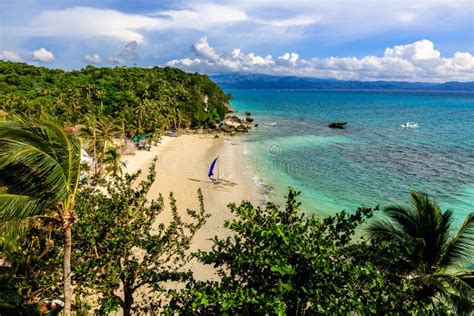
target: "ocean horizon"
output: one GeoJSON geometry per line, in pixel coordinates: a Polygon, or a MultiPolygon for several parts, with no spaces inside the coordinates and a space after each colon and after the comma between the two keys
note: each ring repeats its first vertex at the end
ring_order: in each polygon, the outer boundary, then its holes
{"type": "Polygon", "coordinates": [[[243,136],[248,161],[255,170],[254,182],[269,195],[269,199],[282,203],[289,186],[301,191],[302,211],[325,216],[343,210],[352,211],[361,206],[374,207],[408,203],[410,191],[417,190],[425,192],[438,201],[443,209],[452,209],[455,214],[454,228],[458,228],[474,208],[474,97],[472,93],[418,91],[290,90],[267,89],[263,90],[225,89],[233,95],[232,106],[238,113],[251,112],[257,126],[247,135],[243,136]],[[331,129],[327,125],[336,121],[348,121],[347,129],[331,129]],[[404,128],[400,126],[408,121],[418,124],[418,128],[404,128]]]}

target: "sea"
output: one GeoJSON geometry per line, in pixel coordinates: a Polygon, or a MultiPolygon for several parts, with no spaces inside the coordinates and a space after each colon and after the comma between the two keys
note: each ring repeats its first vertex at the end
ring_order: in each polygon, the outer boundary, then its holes
{"type": "Polygon", "coordinates": [[[282,204],[290,186],[301,192],[302,210],[307,213],[315,213],[322,216],[330,215],[342,210],[353,211],[362,206],[374,207],[408,203],[412,189],[425,192],[437,201],[443,209],[452,209],[455,214],[454,227],[461,225],[467,214],[474,211],[474,93],[375,91],[248,90],[226,89],[233,97],[231,104],[241,117],[247,110],[258,125],[242,138],[245,148],[246,161],[255,171],[254,181],[267,195],[268,199],[282,204]],[[327,125],[336,121],[348,122],[346,129],[331,129],[327,125]],[[400,126],[408,121],[417,124],[418,128],[404,128],[400,126]]]}

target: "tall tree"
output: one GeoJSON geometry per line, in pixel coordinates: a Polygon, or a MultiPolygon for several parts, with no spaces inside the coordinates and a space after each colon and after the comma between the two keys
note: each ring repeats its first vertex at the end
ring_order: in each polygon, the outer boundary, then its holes
{"type": "Polygon", "coordinates": [[[386,265],[389,269],[399,276],[407,277],[422,288],[418,294],[423,299],[443,299],[449,303],[460,313],[474,312],[474,290],[472,286],[472,280],[474,276],[473,272],[465,272],[461,270],[471,264],[474,257],[474,220],[473,213],[468,215],[460,228],[456,233],[452,225],[454,214],[452,210],[442,212],[440,206],[426,194],[413,191],[411,195],[411,204],[407,206],[393,205],[384,209],[385,219],[381,219],[374,222],[367,228],[372,239],[388,243],[399,250],[402,256],[396,265],[386,265]],[[448,273],[460,269],[460,273],[448,273]]]}
{"type": "Polygon", "coordinates": [[[73,135],[68,133],[58,124],[48,121],[41,121],[13,116],[8,120],[0,123],[0,181],[7,188],[6,192],[0,194],[0,234],[4,236],[11,236],[35,217],[47,215],[58,218],[61,222],[64,233],[64,258],[63,262],[64,280],[65,314],[70,316],[72,295],[71,280],[71,250],[72,244],[71,237],[75,214],[74,210],[80,177],[80,169],[81,145],[80,140],[73,135]]]}

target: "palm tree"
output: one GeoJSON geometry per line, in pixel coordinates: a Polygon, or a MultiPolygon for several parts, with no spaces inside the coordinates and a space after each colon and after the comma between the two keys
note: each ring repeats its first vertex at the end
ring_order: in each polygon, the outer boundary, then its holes
{"type": "Polygon", "coordinates": [[[80,130],[80,136],[88,141],[87,144],[91,147],[92,151],[94,171],[94,175],[98,176],[99,170],[98,156],[97,147],[98,149],[99,135],[97,118],[91,115],[86,115],[84,119],[85,121],[86,127],[80,130]]]}
{"type": "Polygon", "coordinates": [[[92,148],[92,153],[94,161],[94,172],[95,176],[100,176],[102,169],[101,163],[105,157],[108,146],[113,142],[114,137],[120,135],[121,131],[120,121],[114,120],[110,117],[103,117],[97,118],[91,115],[85,116],[86,127],[81,130],[80,136],[85,138],[89,143],[92,148]]]}
{"type": "Polygon", "coordinates": [[[73,135],[69,134],[60,126],[52,122],[21,118],[17,116],[12,116],[7,120],[0,123],[0,181],[7,189],[0,194],[0,236],[10,236],[38,216],[56,216],[61,222],[64,233],[64,282],[65,314],[70,316],[72,294],[71,283],[71,230],[75,216],[74,209],[80,174],[81,141],[73,135]]]}
{"type": "Polygon", "coordinates": [[[119,175],[122,175],[122,167],[126,167],[125,166],[124,162],[121,161],[121,156],[120,151],[121,150],[116,147],[109,147],[106,152],[104,159],[104,164],[106,165],[106,169],[107,173],[113,173],[111,174],[115,176],[119,175]]]}
{"type": "Polygon", "coordinates": [[[411,204],[407,206],[400,206],[396,205],[387,207],[383,211],[387,219],[383,219],[373,222],[368,228],[369,236],[373,239],[384,242],[389,242],[398,249],[401,256],[401,264],[389,268],[398,276],[408,277],[420,287],[419,295],[421,299],[441,299],[452,305],[459,313],[468,311],[472,312],[474,307],[474,290],[472,286],[473,273],[464,271],[450,274],[453,270],[462,270],[472,263],[474,256],[474,217],[472,212],[468,215],[460,229],[454,234],[452,224],[454,215],[452,210],[448,210],[443,213],[438,204],[429,198],[426,194],[413,191],[411,195],[411,204]]]}

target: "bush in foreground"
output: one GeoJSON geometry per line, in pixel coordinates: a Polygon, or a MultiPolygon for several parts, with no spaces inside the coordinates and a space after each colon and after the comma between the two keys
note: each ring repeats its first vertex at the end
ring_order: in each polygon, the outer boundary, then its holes
{"type": "Polygon", "coordinates": [[[244,202],[239,206],[231,203],[230,208],[236,217],[224,225],[234,233],[225,239],[214,238],[212,251],[196,253],[197,258],[205,264],[213,265],[217,269],[220,279],[216,281],[192,281],[185,289],[172,292],[173,299],[168,307],[169,312],[178,311],[182,313],[214,314],[227,313],[250,314],[280,314],[299,315],[308,313],[341,314],[358,313],[362,314],[421,313],[437,308],[414,299],[414,289],[403,279],[390,280],[373,264],[368,260],[364,260],[362,254],[370,248],[364,240],[357,242],[353,241],[355,229],[374,213],[372,209],[360,208],[352,215],[342,212],[335,216],[321,220],[313,216],[304,216],[299,211],[300,204],[296,199],[299,193],[290,190],[287,199],[286,209],[281,209],[277,204],[269,203],[265,208],[255,207],[249,202],[244,202]]]}

